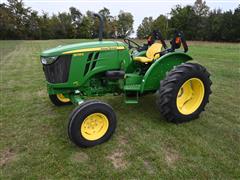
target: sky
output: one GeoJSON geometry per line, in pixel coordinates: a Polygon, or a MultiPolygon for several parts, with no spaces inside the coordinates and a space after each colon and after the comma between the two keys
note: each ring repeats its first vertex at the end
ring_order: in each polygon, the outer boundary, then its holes
{"type": "MultiPolygon", "coordinates": [[[[122,10],[127,12],[131,12],[134,17],[134,31],[136,32],[138,25],[142,23],[143,18],[151,16],[154,18],[158,17],[161,14],[168,15],[168,14],[174,6],[178,4],[183,5],[189,5],[187,4],[193,5],[196,0],[184,0],[180,1],[172,0],[104,0],[47,0],[23,0],[25,6],[30,7],[34,10],[37,10],[40,14],[44,11],[50,14],[59,12],[68,11],[69,7],[73,6],[79,9],[83,14],[88,10],[92,11],[97,12],[104,7],[110,9],[111,15],[115,16],[118,15],[119,11],[122,10]]],[[[233,10],[240,4],[240,0],[206,0],[207,5],[212,9],[221,9],[225,11],[230,9],[233,10]]],[[[0,0],[2,2],[6,2],[6,0],[0,0]]],[[[135,33],[132,35],[135,36],[135,33]]]]}

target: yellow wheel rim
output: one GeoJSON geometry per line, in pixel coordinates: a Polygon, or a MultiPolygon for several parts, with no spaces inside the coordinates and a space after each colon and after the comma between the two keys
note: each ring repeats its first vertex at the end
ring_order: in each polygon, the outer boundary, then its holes
{"type": "Polygon", "coordinates": [[[57,97],[60,101],[65,103],[70,102],[70,99],[63,96],[65,95],[62,94],[58,94],[56,95],[57,97]]]}
{"type": "Polygon", "coordinates": [[[102,137],[107,131],[109,126],[109,122],[107,117],[104,114],[100,113],[93,113],[85,118],[81,126],[80,130],[83,137],[88,140],[96,140],[102,137]]]}
{"type": "Polygon", "coordinates": [[[196,78],[192,78],[188,80],[181,86],[181,87],[178,92],[176,103],[178,108],[179,112],[185,115],[188,115],[194,112],[198,109],[201,104],[204,97],[205,90],[203,82],[200,79],[196,78]]]}

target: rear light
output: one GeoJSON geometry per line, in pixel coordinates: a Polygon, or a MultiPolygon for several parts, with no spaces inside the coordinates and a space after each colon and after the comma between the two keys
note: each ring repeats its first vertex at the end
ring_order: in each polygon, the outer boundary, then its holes
{"type": "Polygon", "coordinates": [[[177,44],[181,43],[181,41],[180,37],[176,37],[175,42],[177,44]]]}

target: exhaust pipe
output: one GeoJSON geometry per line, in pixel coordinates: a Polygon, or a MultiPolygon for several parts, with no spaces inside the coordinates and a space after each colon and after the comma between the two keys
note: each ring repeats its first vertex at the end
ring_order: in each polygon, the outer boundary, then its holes
{"type": "Polygon", "coordinates": [[[104,21],[103,16],[97,13],[93,13],[93,16],[98,18],[99,20],[99,41],[102,41],[104,28],[104,21]]]}

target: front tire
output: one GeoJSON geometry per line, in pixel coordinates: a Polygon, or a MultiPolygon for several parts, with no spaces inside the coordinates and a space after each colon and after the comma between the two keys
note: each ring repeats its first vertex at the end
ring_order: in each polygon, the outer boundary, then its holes
{"type": "Polygon", "coordinates": [[[174,69],[169,72],[165,79],[160,82],[160,88],[157,94],[157,105],[161,113],[167,121],[176,123],[180,123],[189,121],[198,118],[200,113],[205,110],[203,109],[209,101],[209,95],[212,93],[210,88],[212,83],[210,79],[210,75],[208,71],[204,67],[199,64],[185,63],[175,67],[174,69]]]}
{"type": "Polygon", "coordinates": [[[61,106],[68,105],[72,104],[72,103],[69,98],[64,97],[64,95],[62,94],[52,94],[54,95],[49,95],[49,98],[51,101],[55,106],[61,106]]]}
{"type": "Polygon", "coordinates": [[[111,106],[105,103],[95,100],[90,100],[84,102],[74,109],[70,116],[70,118],[68,128],[68,133],[69,137],[73,143],[80,147],[89,147],[97,145],[102,143],[106,141],[111,137],[115,130],[116,126],[116,116],[111,106]]]}

